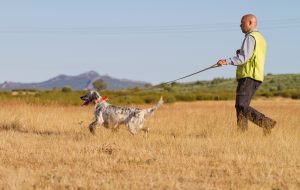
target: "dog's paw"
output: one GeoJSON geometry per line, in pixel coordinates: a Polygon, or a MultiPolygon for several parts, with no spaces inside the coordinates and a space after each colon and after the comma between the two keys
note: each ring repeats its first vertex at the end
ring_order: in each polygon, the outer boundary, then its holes
{"type": "Polygon", "coordinates": [[[142,128],[142,131],[146,133],[149,133],[150,132],[150,128],[142,128]]]}
{"type": "Polygon", "coordinates": [[[90,131],[94,136],[95,134],[96,129],[92,127],[90,128],[89,129],[90,131]]]}

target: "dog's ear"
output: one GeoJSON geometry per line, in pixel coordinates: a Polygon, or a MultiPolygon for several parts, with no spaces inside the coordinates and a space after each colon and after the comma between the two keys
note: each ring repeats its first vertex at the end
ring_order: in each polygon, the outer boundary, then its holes
{"type": "Polygon", "coordinates": [[[93,99],[97,100],[97,99],[101,98],[101,97],[97,91],[92,91],[91,90],[93,99]]]}

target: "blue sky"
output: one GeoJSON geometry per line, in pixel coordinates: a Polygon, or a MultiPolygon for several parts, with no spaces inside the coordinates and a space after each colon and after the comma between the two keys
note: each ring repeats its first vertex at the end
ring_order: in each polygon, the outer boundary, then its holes
{"type": "MultiPolygon", "coordinates": [[[[271,1],[247,0],[208,1],[184,0],[125,0],[97,1],[61,0],[41,1],[35,0],[13,1],[0,1],[0,83],[5,81],[24,82],[41,82],[60,74],[75,75],[92,70],[96,71],[102,75],[108,74],[113,77],[144,81],[150,82],[154,84],[172,80],[207,67],[215,63],[218,59],[231,57],[241,45],[244,36],[241,32],[239,27],[241,15],[252,13],[258,17],[258,29],[262,32],[266,39],[268,46],[265,73],[300,73],[299,61],[296,57],[300,52],[299,46],[300,18],[300,0],[271,1]]],[[[199,80],[205,80],[220,77],[231,78],[235,77],[235,66],[225,66],[224,67],[210,70],[182,81],[183,82],[199,80]]]]}

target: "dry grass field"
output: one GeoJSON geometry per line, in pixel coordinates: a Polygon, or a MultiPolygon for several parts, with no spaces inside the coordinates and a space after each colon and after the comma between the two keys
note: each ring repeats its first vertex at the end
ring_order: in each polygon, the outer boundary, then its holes
{"type": "Polygon", "coordinates": [[[95,136],[90,134],[87,127],[93,118],[93,106],[88,107],[62,106],[42,106],[30,105],[19,102],[2,102],[0,110],[0,189],[147,189],[291,189],[300,189],[300,101],[280,99],[274,100],[256,100],[251,103],[254,107],[277,120],[278,124],[270,136],[264,137],[261,129],[251,124],[249,130],[245,133],[240,133],[236,130],[234,101],[211,101],[188,103],[179,103],[164,105],[151,118],[146,121],[145,126],[151,129],[148,134],[141,132],[134,137],[122,126],[120,130],[115,132],[102,128],[98,128],[95,136]]]}

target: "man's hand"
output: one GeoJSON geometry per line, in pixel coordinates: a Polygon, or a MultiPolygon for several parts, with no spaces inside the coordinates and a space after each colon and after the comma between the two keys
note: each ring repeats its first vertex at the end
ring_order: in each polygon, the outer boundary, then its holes
{"type": "Polygon", "coordinates": [[[221,66],[226,65],[226,60],[224,59],[222,59],[217,62],[218,66],[221,66]]]}

